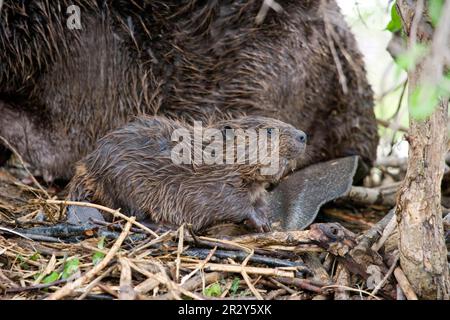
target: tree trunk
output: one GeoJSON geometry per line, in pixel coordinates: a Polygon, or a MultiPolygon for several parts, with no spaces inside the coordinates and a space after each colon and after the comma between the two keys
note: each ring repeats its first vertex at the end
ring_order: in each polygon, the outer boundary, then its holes
{"type": "MultiPolygon", "coordinates": [[[[447,252],[444,237],[441,203],[441,183],[444,171],[444,163],[447,150],[447,118],[448,100],[441,100],[438,106],[430,117],[426,120],[419,121],[411,118],[408,138],[410,149],[406,176],[398,195],[396,212],[398,221],[399,235],[400,262],[403,270],[418,296],[424,299],[449,299],[449,271],[447,259],[447,252]]],[[[450,18],[450,0],[446,1],[441,21],[434,33],[430,24],[426,20],[425,9],[427,4],[423,1],[397,0],[397,7],[402,18],[405,31],[410,39],[410,49],[416,41],[430,45],[431,50],[429,55],[419,63],[415,70],[409,72],[408,77],[410,94],[424,83],[433,84],[443,77],[445,61],[445,52],[449,45],[449,30],[444,30],[448,25],[448,21],[442,21],[450,18]],[[435,43],[437,40],[444,43],[435,43]]]]}

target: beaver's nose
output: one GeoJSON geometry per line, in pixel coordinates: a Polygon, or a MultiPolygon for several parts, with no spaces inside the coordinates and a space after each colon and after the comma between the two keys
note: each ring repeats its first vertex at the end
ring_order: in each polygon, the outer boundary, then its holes
{"type": "Polygon", "coordinates": [[[302,132],[303,131],[298,131],[298,133],[296,137],[297,141],[299,141],[301,143],[305,144],[307,141],[307,137],[306,133],[302,132]]]}

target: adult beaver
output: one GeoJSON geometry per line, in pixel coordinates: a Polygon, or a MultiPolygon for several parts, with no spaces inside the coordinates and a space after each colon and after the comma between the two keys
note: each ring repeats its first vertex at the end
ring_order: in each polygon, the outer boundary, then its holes
{"type": "Polygon", "coordinates": [[[195,127],[162,117],[144,117],[108,134],[99,141],[97,148],[78,164],[76,174],[69,185],[69,199],[79,201],[88,201],[122,209],[124,213],[142,218],[146,217],[157,223],[161,222],[176,225],[189,222],[195,231],[199,231],[213,224],[226,221],[238,223],[245,220],[258,231],[269,231],[265,184],[277,182],[286,171],[292,168],[292,161],[301,157],[305,149],[306,135],[292,126],[274,119],[256,116],[244,117],[237,119],[220,121],[204,129],[205,135],[201,134],[202,139],[197,148],[194,133],[195,127]],[[212,157],[209,163],[203,158],[195,163],[195,157],[199,154],[212,157]],[[174,156],[179,154],[184,157],[189,153],[185,162],[176,162],[174,156]],[[181,134],[182,141],[172,141],[175,133],[181,134]],[[176,153],[176,145],[181,145],[183,152],[176,153]],[[265,151],[265,156],[255,157],[252,162],[251,156],[257,154],[262,155],[265,151]],[[231,161],[225,162],[226,154],[231,154],[231,161]],[[254,154],[251,150],[252,142],[256,148],[254,154]],[[263,168],[274,170],[264,172],[263,168]],[[214,128],[218,129],[206,136],[214,128]],[[239,140],[243,148],[239,150],[239,140]]]}
{"type": "Polygon", "coordinates": [[[0,15],[0,131],[29,163],[40,169],[46,181],[56,178],[70,179],[74,172],[74,163],[93,149],[99,138],[130,121],[132,117],[140,114],[161,115],[171,119],[205,121],[238,118],[244,115],[256,115],[277,118],[305,131],[309,137],[308,153],[298,166],[351,154],[359,154],[369,164],[374,160],[378,141],[371,89],[366,79],[363,61],[354,39],[334,0],[314,1],[278,0],[281,11],[269,10],[261,24],[256,22],[263,0],[183,0],[139,0],[133,1],[111,0],[60,0],[22,1],[5,0],[0,15]],[[69,16],[66,11],[71,4],[80,7],[81,29],[69,29],[66,23],[69,16]]]}

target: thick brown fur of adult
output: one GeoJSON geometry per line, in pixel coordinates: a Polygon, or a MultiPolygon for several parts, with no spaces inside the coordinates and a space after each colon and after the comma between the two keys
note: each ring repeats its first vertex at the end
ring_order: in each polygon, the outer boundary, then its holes
{"type": "MultiPolygon", "coordinates": [[[[97,148],[78,164],[76,173],[69,186],[69,199],[79,201],[88,201],[114,208],[121,208],[124,213],[136,216],[141,219],[146,217],[157,223],[167,223],[172,225],[191,224],[196,232],[214,224],[225,221],[237,223],[246,220],[258,231],[268,231],[270,228],[267,216],[268,208],[265,188],[266,184],[278,181],[285,172],[290,169],[293,160],[301,158],[305,150],[306,135],[292,126],[274,119],[256,116],[244,117],[237,119],[220,121],[212,126],[217,129],[215,138],[203,140],[201,149],[193,149],[194,127],[163,117],[144,117],[108,134],[99,141],[97,148]],[[268,155],[279,156],[279,161],[271,175],[266,175],[261,169],[268,166],[269,162],[260,161],[268,158],[262,157],[251,163],[247,153],[242,159],[237,156],[238,152],[234,152],[233,161],[227,164],[216,159],[213,163],[208,164],[203,161],[195,162],[194,151],[188,158],[192,163],[177,163],[173,161],[172,154],[176,145],[186,146],[191,150],[202,153],[211,142],[226,144],[224,140],[229,139],[234,144],[238,144],[239,129],[244,130],[252,129],[257,139],[263,134],[276,130],[279,143],[272,142],[273,132],[268,142],[268,155]],[[182,141],[173,141],[174,130],[185,130],[182,141]],[[236,133],[229,137],[229,130],[236,133]],[[189,133],[190,140],[185,136],[189,133]]],[[[248,151],[252,140],[247,139],[245,143],[248,151]]],[[[223,149],[224,161],[227,150],[223,149]]],[[[237,151],[234,145],[232,150],[237,151]]]]}
{"type": "Polygon", "coordinates": [[[360,154],[369,165],[375,158],[378,139],[373,107],[372,91],[366,79],[363,61],[354,39],[334,0],[313,1],[276,0],[284,8],[280,13],[270,10],[262,23],[256,25],[255,18],[262,4],[261,0],[236,1],[196,0],[138,0],[134,1],[114,0],[40,0],[5,0],[0,16],[0,114],[9,115],[0,117],[0,135],[5,136],[26,160],[40,170],[46,179],[63,178],[68,179],[73,175],[74,163],[92,150],[100,137],[130,121],[133,116],[144,114],[165,116],[171,119],[204,121],[238,118],[244,115],[257,115],[277,118],[304,130],[309,136],[308,152],[298,166],[351,154],[360,154]],[[77,4],[81,9],[82,30],[69,30],[66,26],[66,7],[77,4]]]}

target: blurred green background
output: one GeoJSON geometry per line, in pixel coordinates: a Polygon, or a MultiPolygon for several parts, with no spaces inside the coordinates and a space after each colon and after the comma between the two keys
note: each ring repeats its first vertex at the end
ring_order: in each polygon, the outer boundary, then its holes
{"type": "Polygon", "coordinates": [[[385,120],[389,120],[394,126],[393,130],[380,125],[379,128],[381,139],[379,154],[381,156],[385,156],[391,152],[391,142],[394,142],[394,152],[401,156],[405,156],[405,147],[402,141],[402,134],[395,129],[396,126],[408,127],[407,98],[407,92],[406,92],[400,109],[398,109],[400,99],[403,88],[403,84],[406,78],[406,73],[399,69],[386,49],[392,36],[390,32],[385,29],[390,19],[390,13],[391,1],[387,0],[337,0],[348,23],[352,29],[357,39],[360,48],[365,58],[367,71],[369,80],[373,87],[375,93],[376,113],[378,119],[385,120]],[[392,119],[396,114],[397,109],[399,114],[392,119]]]}

